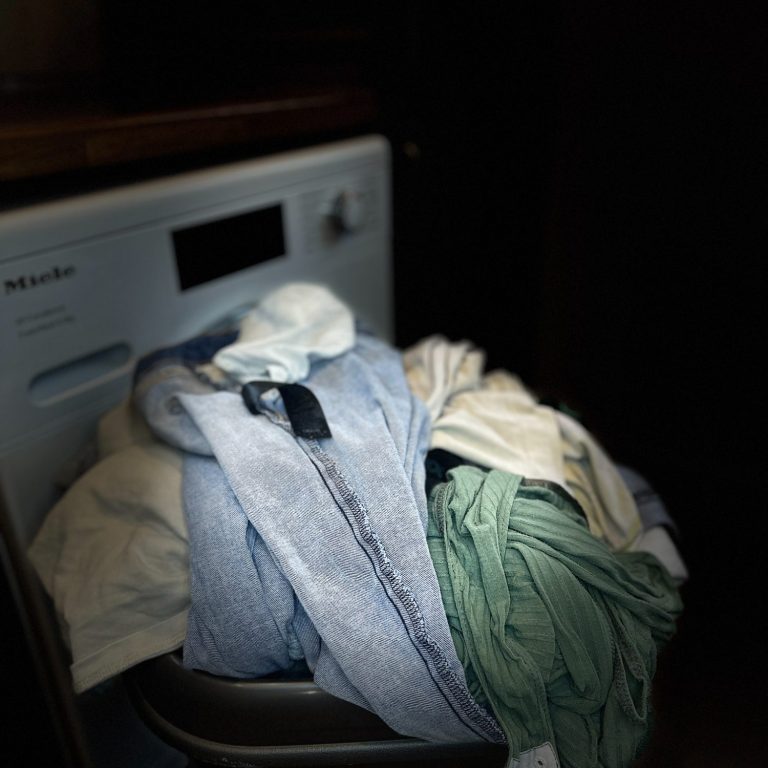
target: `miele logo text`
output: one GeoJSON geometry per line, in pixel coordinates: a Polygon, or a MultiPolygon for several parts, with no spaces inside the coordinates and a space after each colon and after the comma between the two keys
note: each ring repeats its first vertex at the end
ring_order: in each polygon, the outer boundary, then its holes
{"type": "Polygon", "coordinates": [[[6,279],[4,282],[5,295],[9,295],[15,292],[32,289],[44,284],[72,277],[76,271],[74,266],[59,267],[57,266],[47,271],[36,274],[23,275],[15,279],[6,279]]]}

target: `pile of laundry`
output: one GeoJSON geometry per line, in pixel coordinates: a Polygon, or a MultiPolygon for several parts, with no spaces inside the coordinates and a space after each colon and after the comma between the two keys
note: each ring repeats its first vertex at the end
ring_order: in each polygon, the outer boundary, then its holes
{"type": "Polygon", "coordinates": [[[569,414],[540,404],[516,377],[505,371],[484,372],[484,354],[469,343],[430,337],[402,353],[364,329],[344,304],[322,286],[295,282],[270,294],[233,330],[211,333],[149,355],[137,367],[132,397],[101,419],[96,463],[76,480],[51,511],[30,548],[30,557],[57,610],[71,653],[74,688],[81,692],[146,659],[182,647],[184,666],[230,677],[259,677],[305,662],[320,688],[374,712],[398,733],[430,740],[508,742],[511,755],[556,755],[562,766],[627,766],[642,747],[650,725],[650,692],[658,651],[672,635],[682,606],[677,588],[688,576],[674,542],[674,524],[660,499],[636,471],[615,465],[592,436],[569,414]]]}

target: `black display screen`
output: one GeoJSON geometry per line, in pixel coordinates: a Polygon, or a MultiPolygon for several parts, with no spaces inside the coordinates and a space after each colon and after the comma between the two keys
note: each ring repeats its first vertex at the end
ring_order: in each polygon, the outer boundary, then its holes
{"type": "Polygon", "coordinates": [[[285,255],[285,244],[281,204],[174,231],[172,235],[180,287],[182,291],[285,255]]]}

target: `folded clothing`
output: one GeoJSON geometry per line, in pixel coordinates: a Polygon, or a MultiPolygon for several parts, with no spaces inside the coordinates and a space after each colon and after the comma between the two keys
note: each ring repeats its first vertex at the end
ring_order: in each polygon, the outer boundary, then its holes
{"type": "Polygon", "coordinates": [[[564,768],[627,767],[644,744],[650,722],[650,690],[658,650],[672,635],[682,603],[670,576],[654,557],[643,553],[616,553],[590,533],[584,520],[566,496],[512,474],[466,466],[451,469],[448,482],[435,486],[430,496],[428,541],[453,637],[472,695],[492,708],[504,730],[513,755],[546,743],[554,747],[564,768]]]}

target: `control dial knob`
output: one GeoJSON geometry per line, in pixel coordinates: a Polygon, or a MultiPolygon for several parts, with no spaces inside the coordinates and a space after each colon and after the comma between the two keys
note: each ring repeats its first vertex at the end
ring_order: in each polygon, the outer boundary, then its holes
{"type": "Polygon", "coordinates": [[[323,206],[322,214],[327,233],[335,239],[347,234],[352,234],[360,230],[365,223],[366,209],[364,195],[360,191],[347,189],[333,193],[323,206]]]}

